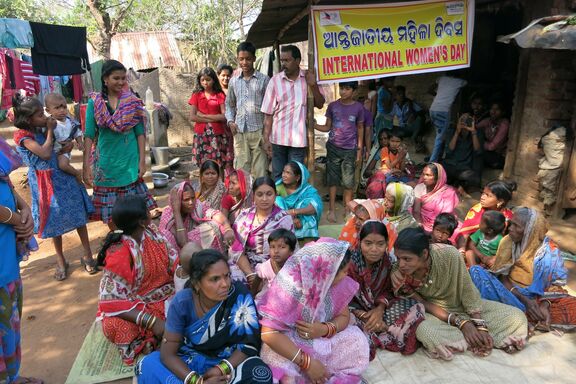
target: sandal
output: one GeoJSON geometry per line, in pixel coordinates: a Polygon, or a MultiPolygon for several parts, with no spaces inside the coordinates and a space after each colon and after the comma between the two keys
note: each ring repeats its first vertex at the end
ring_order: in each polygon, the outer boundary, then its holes
{"type": "Polygon", "coordinates": [[[63,268],[57,266],[54,274],[54,279],[57,281],[61,281],[65,280],[68,276],[68,272],[69,264],[68,262],[65,262],[65,264],[63,268]]]}
{"type": "Polygon", "coordinates": [[[89,275],[93,275],[101,271],[100,270],[99,268],[98,268],[96,260],[92,259],[89,261],[87,261],[83,258],[81,258],[81,265],[84,269],[89,275]]]}

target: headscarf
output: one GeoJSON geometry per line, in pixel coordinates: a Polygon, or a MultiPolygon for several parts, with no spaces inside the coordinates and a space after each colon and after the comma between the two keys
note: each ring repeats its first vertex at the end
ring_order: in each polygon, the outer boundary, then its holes
{"type": "Polygon", "coordinates": [[[94,103],[94,117],[98,127],[105,127],[115,132],[124,133],[131,129],[139,123],[144,122],[145,112],[142,100],[137,97],[128,90],[123,90],[119,97],[118,106],[114,112],[110,114],[107,103],[101,92],[91,94],[90,96],[94,103]]]}
{"type": "MultiPolygon", "coordinates": [[[[184,227],[186,231],[190,231],[196,226],[202,223],[212,221],[212,217],[216,212],[216,211],[208,207],[199,200],[195,199],[193,208],[191,213],[184,217],[183,216],[184,227]]],[[[173,203],[171,193],[170,195],[168,205],[163,212],[160,220],[159,229],[163,234],[175,248],[179,248],[172,233],[172,230],[175,225],[174,213],[172,207],[173,203]]],[[[177,198],[182,200],[183,193],[187,187],[194,193],[194,189],[192,185],[189,181],[183,181],[173,187],[173,190],[177,190],[177,198]]],[[[212,239],[204,239],[203,245],[212,243],[212,239]]]]}
{"type": "Polygon", "coordinates": [[[395,199],[393,211],[391,215],[386,218],[395,226],[398,233],[402,231],[403,229],[417,225],[416,221],[412,215],[411,210],[415,200],[414,191],[412,187],[406,184],[400,183],[390,183],[386,189],[386,193],[392,195],[395,199]]]}
{"type": "Polygon", "coordinates": [[[338,272],[339,267],[346,254],[348,243],[328,238],[321,238],[317,241],[310,243],[293,254],[279,272],[266,293],[262,298],[258,308],[262,325],[280,331],[294,330],[297,319],[309,322],[328,321],[342,311],[348,304],[358,289],[358,283],[347,276],[336,285],[332,286],[333,281],[338,272]]]}
{"type": "Polygon", "coordinates": [[[248,208],[252,206],[253,202],[253,198],[252,189],[253,179],[251,175],[247,172],[242,169],[237,169],[230,173],[226,178],[225,183],[225,187],[228,191],[231,176],[236,175],[238,179],[240,190],[241,199],[230,209],[230,214],[236,213],[242,209],[248,208]]]}
{"type": "MultiPolygon", "coordinates": [[[[369,220],[373,220],[382,221],[385,216],[385,211],[381,200],[365,199],[356,199],[348,202],[348,208],[352,213],[359,206],[363,206],[369,214],[369,220]]],[[[357,218],[353,215],[346,223],[342,229],[339,240],[347,241],[352,249],[356,248],[358,244],[358,240],[359,232],[356,227],[357,218]]]]}
{"type": "Polygon", "coordinates": [[[532,284],[534,269],[534,258],[543,241],[548,230],[548,224],[544,217],[531,208],[520,207],[514,210],[514,214],[526,217],[523,239],[518,243],[514,243],[509,235],[504,237],[500,243],[496,256],[495,263],[491,269],[494,274],[501,275],[508,275],[513,281],[525,286],[532,284]]]}
{"type": "MultiPolygon", "coordinates": [[[[317,190],[309,182],[310,174],[307,168],[300,162],[294,161],[298,166],[301,172],[301,178],[299,187],[292,193],[288,195],[281,178],[276,183],[276,187],[278,194],[276,198],[276,204],[281,208],[285,210],[304,208],[311,204],[315,210],[316,226],[320,221],[323,210],[323,203],[317,190]]],[[[316,227],[315,235],[317,238],[317,229],[316,227]]]]}

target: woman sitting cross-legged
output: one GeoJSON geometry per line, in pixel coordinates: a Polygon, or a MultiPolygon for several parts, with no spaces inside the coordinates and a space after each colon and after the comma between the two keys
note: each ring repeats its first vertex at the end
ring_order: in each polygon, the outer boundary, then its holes
{"type": "Polygon", "coordinates": [[[409,228],[401,231],[395,243],[395,255],[399,259],[392,275],[393,290],[397,296],[414,298],[422,303],[426,310],[426,320],[419,325],[416,332],[417,339],[422,343],[431,357],[451,360],[454,352],[463,352],[469,349],[477,356],[488,356],[493,348],[499,348],[511,354],[523,348],[526,342],[528,329],[526,317],[519,309],[489,300],[482,300],[468,273],[463,259],[457,249],[450,245],[442,244],[430,244],[428,237],[422,228],[409,228]]]}
{"type": "Polygon", "coordinates": [[[279,228],[283,228],[294,231],[293,218],[275,204],[276,194],[275,183],[268,177],[261,177],[256,179],[253,185],[254,204],[252,208],[242,210],[234,222],[233,229],[237,237],[229,251],[229,263],[231,267],[233,280],[247,281],[251,286],[257,274],[255,271],[256,265],[267,261],[270,257],[270,250],[268,239],[269,234],[279,228]]]}
{"type": "Polygon", "coordinates": [[[261,347],[260,330],[256,308],[252,297],[243,284],[232,282],[228,265],[225,256],[220,252],[208,249],[193,254],[190,260],[189,267],[191,274],[186,288],[177,294],[170,305],[160,352],[155,352],[143,359],[137,366],[136,373],[139,384],[157,384],[172,383],[177,384],[272,383],[272,373],[258,356],[261,347]]]}
{"type": "Polygon", "coordinates": [[[170,193],[168,206],[164,210],[162,214],[159,229],[171,245],[178,250],[185,246],[188,242],[192,242],[205,249],[211,248],[221,251],[225,249],[226,244],[231,244],[234,239],[234,233],[225,216],[217,210],[210,208],[208,204],[195,197],[195,192],[190,182],[186,181],[174,186],[170,193]]]}
{"type": "Polygon", "coordinates": [[[358,284],[347,275],[349,260],[347,256],[348,243],[327,238],[322,238],[317,241],[308,244],[291,256],[280,271],[259,303],[258,309],[261,317],[263,347],[262,352],[262,359],[271,367],[275,382],[288,383],[360,383],[363,371],[369,366],[369,349],[368,342],[359,328],[350,324],[350,313],[347,307],[358,289],[358,284]]]}
{"type": "Polygon", "coordinates": [[[323,209],[323,203],[317,191],[309,182],[310,174],[307,168],[301,163],[294,161],[290,161],[284,167],[282,174],[282,178],[276,182],[276,188],[278,195],[276,198],[276,203],[280,208],[285,210],[293,218],[295,229],[295,233],[298,239],[304,242],[317,239],[319,236],[318,228],[323,209]]]}
{"type": "Polygon", "coordinates": [[[489,271],[477,265],[470,268],[470,274],[473,281],[480,291],[483,298],[507,304],[525,311],[531,324],[540,330],[548,331],[554,328],[569,330],[576,329],[576,297],[570,296],[564,288],[568,274],[558,247],[551,239],[545,236],[548,230],[548,223],[542,215],[530,208],[520,207],[514,209],[508,236],[504,237],[499,245],[494,264],[489,271]]]}
{"type": "Polygon", "coordinates": [[[178,253],[166,240],[151,222],[145,198],[135,195],[130,195],[118,200],[112,210],[112,221],[119,230],[109,233],[98,256],[98,264],[105,269],[100,284],[99,315],[105,336],[117,346],[125,363],[129,365],[134,363],[137,355],[149,353],[156,348],[164,332],[165,302],[174,295],[174,283],[173,279],[178,257],[178,253]]]}
{"type": "Polygon", "coordinates": [[[382,222],[372,220],[366,222],[361,228],[358,248],[352,251],[351,262],[349,269],[349,276],[359,283],[360,287],[350,305],[351,310],[358,320],[357,324],[365,333],[370,343],[371,360],[375,357],[376,349],[380,348],[404,354],[413,354],[417,348],[416,330],[418,326],[424,319],[424,306],[412,298],[394,298],[393,293],[390,274],[392,266],[392,262],[388,252],[388,231],[382,222]]]}

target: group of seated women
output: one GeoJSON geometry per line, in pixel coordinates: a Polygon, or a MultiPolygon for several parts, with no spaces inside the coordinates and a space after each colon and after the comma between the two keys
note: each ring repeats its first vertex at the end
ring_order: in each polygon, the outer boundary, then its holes
{"type": "Polygon", "coordinates": [[[576,328],[576,300],[564,290],[567,274],[558,249],[546,235],[546,219],[530,208],[507,209],[514,187],[500,180],[486,185],[480,203],[472,208],[463,223],[453,223],[445,237],[434,235],[442,229],[437,218],[453,212],[458,200],[440,164],[428,164],[416,189],[401,183],[389,183],[383,200],[358,200],[351,202],[352,217],[343,230],[339,240],[319,237],[318,224],[323,205],[308,182],[309,174],[303,165],[289,162],[277,184],[265,176],[252,181],[244,171],[234,171],[222,182],[218,165],[209,161],[202,166],[199,184],[183,182],[174,187],[158,228],[152,224],[143,199],[133,196],[117,201],[111,216],[118,230],[109,234],[97,258],[104,271],[100,287],[99,315],[105,336],[116,344],[126,364],[135,364],[138,383],[361,383],[363,373],[379,349],[412,355],[421,345],[430,357],[451,360],[454,354],[468,351],[478,356],[487,356],[495,347],[511,354],[524,348],[532,332],[576,328]],[[478,263],[471,266],[466,252],[476,232],[486,233],[472,249],[481,252],[492,239],[485,220],[489,211],[510,219],[494,256],[481,256],[478,263]],[[174,282],[185,278],[184,287],[174,282]]]}

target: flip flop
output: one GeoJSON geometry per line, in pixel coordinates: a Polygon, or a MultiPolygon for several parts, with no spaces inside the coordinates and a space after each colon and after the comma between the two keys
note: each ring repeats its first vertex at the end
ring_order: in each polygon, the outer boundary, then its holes
{"type": "Polygon", "coordinates": [[[96,260],[92,259],[90,260],[92,261],[88,262],[83,258],[81,258],[81,264],[84,269],[89,275],[93,275],[101,271],[100,270],[99,268],[98,268],[96,260]]]}
{"type": "MultiPolygon", "coordinates": [[[[66,262],[63,268],[57,266],[53,277],[57,281],[61,281],[66,280],[68,276],[68,272],[69,264],[70,263],[66,262]]],[[[23,382],[26,383],[26,382],[27,381],[23,382]]]]}

